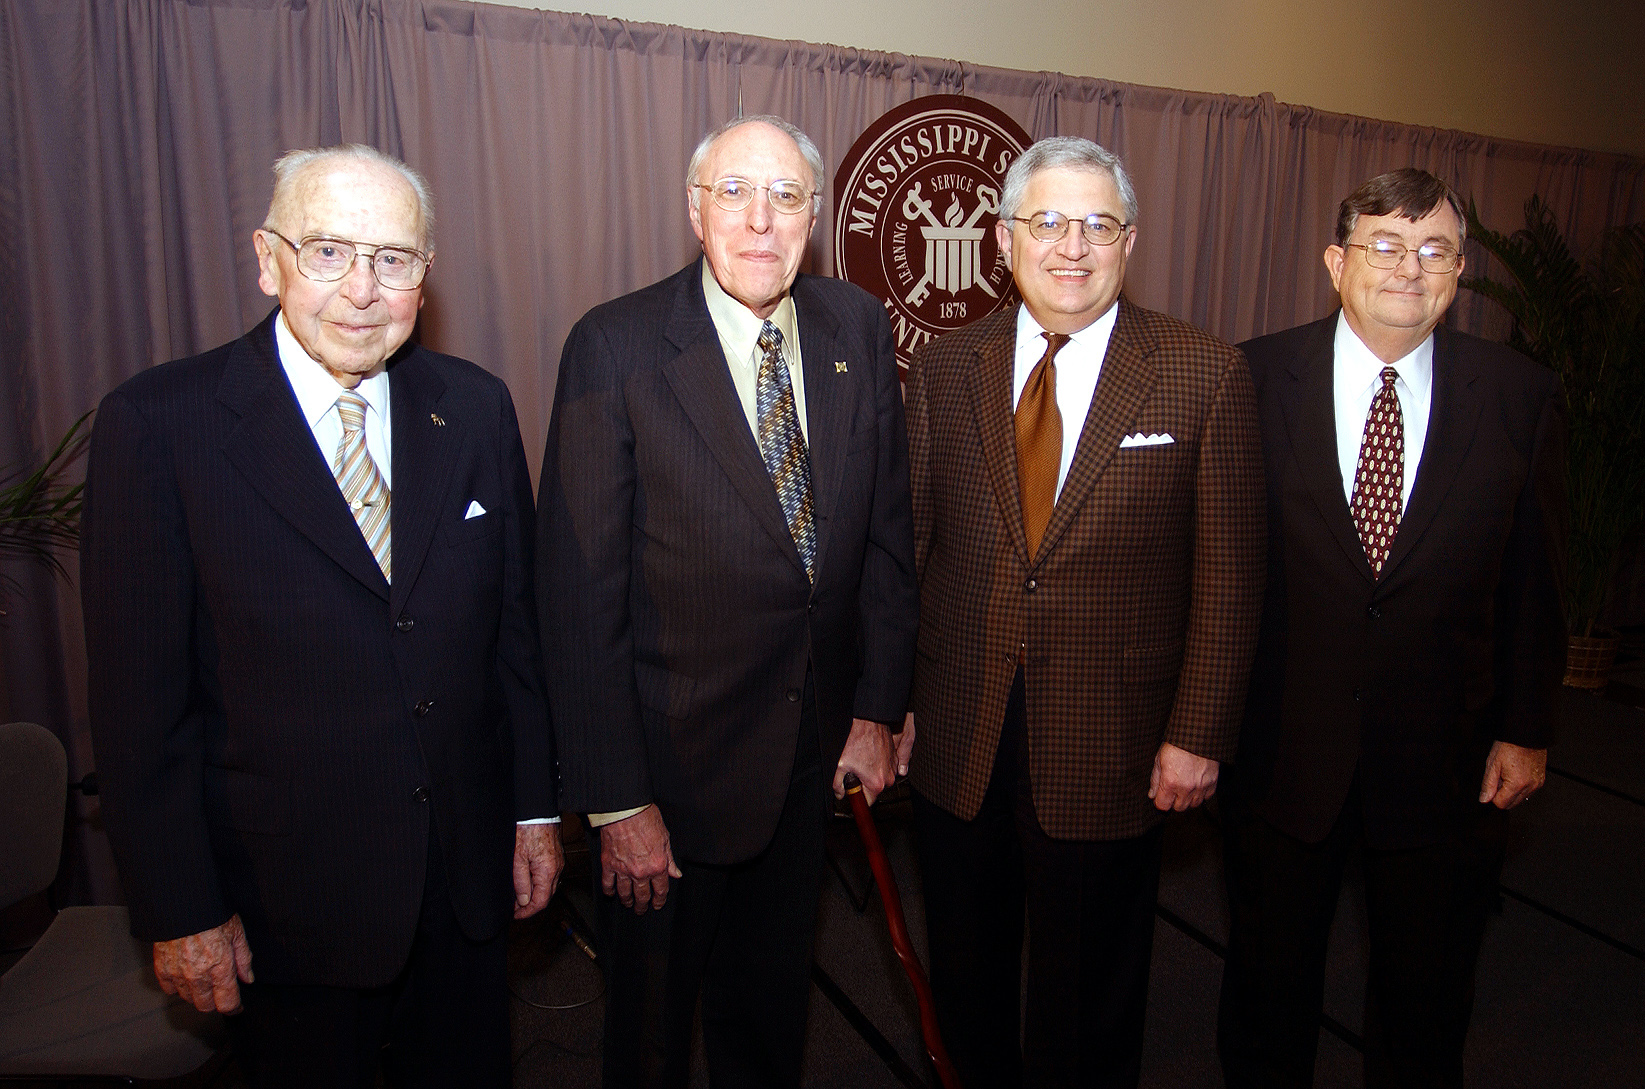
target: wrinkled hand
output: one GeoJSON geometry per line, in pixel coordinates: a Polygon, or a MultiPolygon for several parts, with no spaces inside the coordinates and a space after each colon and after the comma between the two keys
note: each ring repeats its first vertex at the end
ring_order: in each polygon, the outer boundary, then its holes
{"type": "Polygon", "coordinates": [[[880,793],[894,782],[896,773],[895,750],[889,728],[883,724],[865,719],[853,719],[851,731],[839,761],[833,781],[833,790],[837,799],[845,796],[845,778],[848,773],[854,773],[862,786],[865,799],[871,806],[880,793]]]}
{"type": "Polygon", "coordinates": [[[893,737],[895,745],[895,759],[898,777],[907,777],[909,766],[916,735],[914,714],[911,710],[905,716],[902,731],[893,737]]]}
{"type": "Polygon", "coordinates": [[[1152,769],[1148,796],[1160,811],[1183,811],[1200,805],[1214,794],[1219,772],[1220,762],[1196,755],[1167,742],[1161,744],[1152,769]]]}
{"type": "Polygon", "coordinates": [[[513,880],[516,896],[515,919],[524,919],[540,911],[552,898],[564,865],[564,857],[560,837],[560,825],[552,823],[516,825],[516,841],[513,862],[513,880]]]}
{"type": "Polygon", "coordinates": [[[1489,753],[1479,799],[1481,803],[1489,802],[1504,810],[1513,808],[1530,797],[1544,785],[1546,773],[1547,750],[1527,748],[1501,741],[1495,741],[1489,753]]]}
{"type": "Polygon", "coordinates": [[[162,989],[168,994],[180,996],[202,1012],[237,1013],[241,1006],[238,982],[253,983],[252,956],[238,914],[215,928],[181,938],[155,943],[153,953],[154,970],[162,989]]]}
{"type": "Polygon", "coordinates": [[[669,836],[661,814],[656,805],[649,805],[638,814],[600,827],[600,836],[602,887],[606,895],[616,895],[622,904],[641,915],[651,908],[662,908],[667,901],[670,879],[684,876],[673,860],[669,836]]]}

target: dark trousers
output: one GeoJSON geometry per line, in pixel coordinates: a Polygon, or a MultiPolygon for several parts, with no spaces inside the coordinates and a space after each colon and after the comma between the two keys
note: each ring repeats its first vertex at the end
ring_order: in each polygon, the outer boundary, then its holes
{"type": "Polygon", "coordinates": [[[931,960],[931,981],[944,1042],[964,1085],[1000,1089],[1021,1086],[1134,1086],[1138,1085],[1161,853],[1161,828],[1134,839],[1114,841],[1054,841],[1041,827],[1034,810],[1025,752],[1023,691],[1020,676],[1008,702],[1004,731],[982,807],[975,819],[965,822],[915,792],[914,812],[931,960]],[[1022,954],[1025,916],[1029,935],[1026,1027],[1019,1013],[1023,982],[1022,954]]]}
{"type": "Polygon", "coordinates": [[[784,809],[772,842],[756,858],[732,866],[712,866],[675,858],[684,876],[671,882],[666,906],[639,916],[600,889],[598,866],[594,875],[607,983],[603,1083],[606,1089],[685,1087],[688,1082],[694,1016],[699,998],[710,1083],[715,1087],[797,1087],[800,1083],[810,985],[810,967],[822,881],[832,768],[822,768],[814,704],[808,683],[799,742],[784,809]]]}
{"type": "Polygon", "coordinates": [[[388,985],[372,989],[241,983],[243,1011],[229,1019],[235,1058],[256,1089],[372,1089],[381,1057],[386,1082],[395,1087],[508,1086],[511,1080],[506,931],[479,943],[463,935],[450,903],[442,854],[431,828],[428,868],[420,917],[410,956],[399,977],[388,985]]]}
{"type": "Polygon", "coordinates": [[[1366,1086],[1370,1089],[1413,1089],[1463,1086],[1463,1049],[1473,1003],[1475,965],[1504,857],[1503,814],[1487,805],[1436,845],[1407,850],[1374,850],[1361,847],[1363,825],[1357,784],[1331,832],[1317,845],[1294,840],[1229,796],[1222,803],[1231,931],[1221,997],[1218,1042],[1226,1083],[1232,1089],[1312,1086],[1321,1016],[1328,937],[1348,855],[1360,846],[1365,879],[1370,951],[1364,1033],[1366,1086]]]}

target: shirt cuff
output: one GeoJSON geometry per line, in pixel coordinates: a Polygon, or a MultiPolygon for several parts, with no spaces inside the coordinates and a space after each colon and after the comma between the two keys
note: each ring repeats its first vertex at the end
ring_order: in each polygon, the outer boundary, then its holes
{"type": "Polygon", "coordinates": [[[596,828],[623,820],[643,812],[649,805],[624,810],[602,813],[586,813],[586,818],[590,826],[596,828]]]}
{"type": "Polygon", "coordinates": [[[517,821],[517,825],[556,824],[561,823],[561,819],[558,815],[553,817],[537,818],[517,821]]]}

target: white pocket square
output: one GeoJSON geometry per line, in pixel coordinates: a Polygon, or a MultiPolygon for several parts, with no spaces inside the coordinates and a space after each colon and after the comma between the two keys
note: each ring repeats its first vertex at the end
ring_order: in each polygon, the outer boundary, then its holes
{"type": "Polygon", "coordinates": [[[472,500],[465,511],[464,520],[476,518],[487,513],[484,507],[476,500],[472,500]]]}
{"type": "Polygon", "coordinates": [[[1119,445],[1121,449],[1146,446],[1165,445],[1175,443],[1173,438],[1169,433],[1153,434],[1139,433],[1124,436],[1119,445]]]}

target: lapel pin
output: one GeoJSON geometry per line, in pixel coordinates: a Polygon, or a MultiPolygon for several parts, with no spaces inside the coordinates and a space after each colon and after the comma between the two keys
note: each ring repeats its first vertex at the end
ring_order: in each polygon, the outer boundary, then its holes
{"type": "Polygon", "coordinates": [[[846,373],[848,368],[846,361],[836,361],[835,363],[836,373],[846,373]]]}
{"type": "Polygon", "coordinates": [[[435,413],[430,413],[430,420],[437,426],[446,426],[446,422],[442,417],[435,413]]]}

